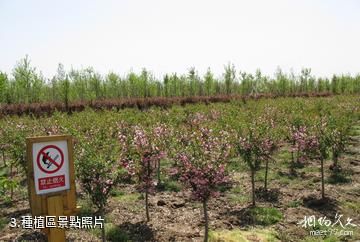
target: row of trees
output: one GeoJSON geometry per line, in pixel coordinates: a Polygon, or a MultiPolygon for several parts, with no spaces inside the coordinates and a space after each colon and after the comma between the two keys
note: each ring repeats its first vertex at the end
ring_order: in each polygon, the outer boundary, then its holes
{"type": "Polygon", "coordinates": [[[184,183],[182,187],[191,192],[192,198],[202,203],[204,212],[205,231],[208,231],[208,210],[207,206],[209,199],[216,198],[223,189],[230,188],[234,178],[232,165],[240,162],[245,163],[250,176],[247,182],[251,185],[252,205],[256,205],[257,195],[265,194],[272,186],[270,178],[274,171],[272,167],[283,162],[288,163],[289,175],[295,178],[299,167],[318,165],[321,178],[321,197],[326,198],[325,180],[328,170],[327,163],[332,157],[332,164],[329,168],[334,172],[330,177],[342,177],[342,154],[345,150],[351,134],[351,128],[359,119],[358,97],[348,96],[337,96],[324,99],[290,99],[292,98],[261,100],[243,105],[235,102],[215,105],[194,105],[181,108],[177,107],[167,110],[156,109],[145,112],[129,109],[119,112],[105,111],[100,113],[90,109],[69,116],[65,113],[57,112],[52,116],[35,119],[31,117],[10,117],[0,120],[0,149],[4,168],[9,168],[7,172],[0,176],[0,195],[5,196],[21,185],[20,179],[14,179],[13,168],[18,170],[20,174],[26,170],[25,137],[68,133],[74,137],[74,150],[77,178],[81,185],[82,191],[86,192],[101,213],[105,213],[108,198],[119,183],[135,183],[138,190],[144,194],[146,221],[151,219],[148,201],[151,196],[168,181],[184,183]],[[264,185],[262,190],[256,181],[259,171],[264,171],[264,185]],[[273,155],[278,152],[289,155],[282,158],[273,155]]]}
{"type": "Polygon", "coordinates": [[[0,71],[0,103],[29,103],[53,101],[67,103],[71,101],[83,101],[114,98],[146,97],[203,96],[209,96],[223,94],[254,95],[264,93],[279,95],[286,95],[296,93],[330,92],[336,94],[345,93],[349,94],[360,93],[360,75],[355,76],[345,75],[334,75],[331,79],[314,77],[311,73],[311,69],[303,69],[299,75],[284,73],[279,67],[273,77],[263,75],[259,69],[254,74],[236,71],[235,66],[231,64],[225,65],[223,76],[216,78],[209,68],[202,78],[194,68],[190,68],[187,74],[180,75],[176,74],[166,74],[162,80],[157,79],[147,70],[143,69],[140,74],[131,72],[124,77],[112,72],[103,77],[92,68],[65,71],[64,66],[59,64],[57,74],[49,80],[31,66],[30,58],[26,57],[18,62],[10,75],[0,71]]]}
{"type": "MultiPolygon", "coordinates": [[[[208,201],[219,196],[221,186],[225,186],[231,183],[231,174],[227,169],[230,158],[241,157],[248,167],[250,173],[252,188],[252,206],[256,206],[255,173],[265,168],[264,193],[268,192],[268,183],[269,161],[276,162],[273,156],[278,147],[278,136],[273,130],[277,124],[271,119],[265,119],[258,117],[255,121],[239,132],[230,132],[223,130],[216,130],[206,127],[209,117],[198,112],[186,120],[184,126],[176,130],[164,124],[159,124],[154,127],[129,126],[125,123],[119,123],[118,140],[121,146],[107,145],[108,141],[101,135],[95,137],[101,148],[107,147],[105,154],[111,153],[115,149],[120,149],[120,157],[102,157],[98,155],[91,157],[86,156],[87,152],[83,152],[84,157],[79,158],[78,174],[83,185],[94,202],[101,211],[107,205],[107,199],[110,195],[110,189],[115,185],[122,182],[125,177],[131,179],[136,182],[138,190],[144,194],[145,202],[146,220],[150,221],[148,197],[156,192],[161,182],[157,173],[164,158],[174,160],[172,168],[165,169],[163,165],[161,170],[174,179],[180,181],[191,190],[191,195],[194,200],[202,203],[205,224],[205,233],[204,242],[208,241],[209,222],[208,211],[208,201]],[[163,140],[172,138],[174,143],[164,144],[163,140]],[[125,167],[126,173],[118,173],[125,167]],[[112,165],[107,164],[108,160],[112,165]]],[[[342,117],[334,118],[327,115],[318,117],[310,126],[289,120],[288,127],[284,128],[285,136],[291,137],[295,140],[290,150],[297,152],[297,162],[304,165],[308,161],[319,161],[321,177],[321,199],[325,202],[325,174],[324,163],[331,156],[333,160],[333,166],[340,167],[337,158],[344,150],[352,123],[352,117],[342,117]]],[[[116,140],[116,131],[113,129],[111,136],[116,140]]],[[[100,151],[92,146],[90,154],[95,150],[100,151]]],[[[334,174],[338,174],[342,170],[336,169],[334,174]]],[[[291,162],[290,169],[295,169],[291,162]]],[[[105,131],[99,129],[101,134],[105,131]]]]}

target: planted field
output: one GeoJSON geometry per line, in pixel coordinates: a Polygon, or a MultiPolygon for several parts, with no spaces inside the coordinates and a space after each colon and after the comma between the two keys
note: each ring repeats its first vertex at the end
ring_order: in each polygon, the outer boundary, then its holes
{"type": "MultiPolygon", "coordinates": [[[[3,116],[0,120],[0,208],[0,240],[42,239],[43,235],[39,231],[16,228],[9,228],[10,219],[28,215],[30,211],[27,197],[25,137],[61,134],[70,134],[74,139],[75,165],[78,204],[82,206],[79,216],[101,215],[105,217],[105,238],[110,241],[203,241],[208,236],[208,241],[353,241],[360,240],[360,104],[359,96],[329,96],[325,97],[307,97],[248,100],[230,100],[226,102],[174,105],[167,107],[151,107],[143,110],[127,108],[119,110],[86,109],[75,113],[54,112],[50,115],[3,116]],[[313,236],[310,232],[329,229],[324,220],[332,222],[331,229],[344,232],[313,236]],[[316,223],[303,225],[304,216],[316,218],[316,223]],[[335,223],[340,214],[343,224],[335,223]]],[[[69,229],[66,237],[71,241],[101,241],[101,229],[69,229]]]]}

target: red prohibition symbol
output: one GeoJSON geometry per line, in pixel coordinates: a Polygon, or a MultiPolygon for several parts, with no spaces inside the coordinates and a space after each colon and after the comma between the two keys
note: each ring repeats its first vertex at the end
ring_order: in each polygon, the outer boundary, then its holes
{"type": "Polygon", "coordinates": [[[44,147],[39,151],[39,152],[37,156],[37,164],[40,170],[44,172],[45,173],[51,174],[57,172],[62,166],[64,162],[64,155],[61,149],[54,145],[49,145],[44,147]],[[55,167],[55,169],[52,168],[55,167]]]}

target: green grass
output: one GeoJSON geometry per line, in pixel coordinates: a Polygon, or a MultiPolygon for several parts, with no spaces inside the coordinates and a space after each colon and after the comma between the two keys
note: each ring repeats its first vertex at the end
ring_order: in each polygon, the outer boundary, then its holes
{"type": "Polygon", "coordinates": [[[241,194],[242,192],[242,190],[240,186],[235,186],[230,189],[230,193],[237,194],[241,194]]]}
{"type": "Polygon", "coordinates": [[[319,238],[316,236],[317,237],[313,236],[306,236],[308,237],[304,237],[306,238],[301,241],[304,242],[339,242],[340,240],[335,236],[331,236],[327,238],[323,238],[321,237],[319,238]]]}
{"type": "Polygon", "coordinates": [[[138,201],[144,199],[144,195],[140,193],[134,192],[136,193],[131,193],[127,194],[119,192],[118,196],[114,196],[113,199],[118,202],[127,205],[129,205],[127,209],[132,212],[134,213],[138,213],[142,211],[144,209],[143,204],[138,203],[138,201]]]}
{"type": "Polygon", "coordinates": [[[294,182],[296,181],[292,182],[291,182],[288,187],[290,189],[297,189],[297,190],[301,189],[301,190],[305,187],[306,187],[307,184],[305,184],[299,181],[294,182]]]}
{"type": "Polygon", "coordinates": [[[303,172],[308,173],[319,173],[320,171],[318,166],[310,164],[311,165],[306,165],[302,170],[303,172]]]}
{"type": "Polygon", "coordinates": [[[274,172],[274,180],[275,180],[283,185],[287,185],[291,183],[293,179],[292,180],[289,176],[285,175],[282,175],[278,173],[280,172],[274,172]]]}
{"type": "Polygon", "coordinates": [[[246,203],[250,201],[250,198],[248,194],[243,194],[243,191],[241,187],[239,186],[235,186],[233,187],[232,187],[226,195],[230,202],[230,203],[235,204],[242,204],[246,203]]]}
{"type": "MultiPolygon", "coordinates": [[[[174,161],[170,159],[162,159],[161,162],[161,167],[164,168],[168,168],[173,166],[174,165],[174,161]]],[[[164,179],[164,174],[165,173],[161,172],[161,179],[164,179]]]]}
{"type": "Polygon", "coordinates": [[[276,234],[274,231],[270,230],[263,229],[259,229],[243,230],[235,229],[233,230],[228,230],[210,231],[209,234],[209,241],[212,242],[247,242],[258,241],[275,242],[280,241],[276,238],[276,234]]]}
{"type": "MultiPolygon", "coordinates": [[[[125,242],[129,241],[129,238],[127,233],[118,227],[111,223],[106,223],[104,224],[105,228],[105,233],[106,241],[119,242],[125,242]]],[[[96,236],[96,237],[101,238],[101,229],[99,228],[97,228],[90,231],[96,236]]]]}
{"type": "Polygon", "coordinates": [[[8,223],[7,219],[2,217],[0,217],[0,230],[4,229],[8,223]]]}
{"type": "Polygon", "coordinates": [[[354,125],[351,130],[350,133],[350,135],[354,136],[359,135],[360,135],[360,125],[354,125]]]}
{"type": "Polygon", "coordinates": [[[280,221],[283,217],[282,213],[278,210],[275,208],[259,207],[258,207],[251,208],[250,213],[250,214],[254,220],[255,223],[257,224],[266,226],[274,224],[280,221]]]}
{"type": "Polygon", "coordinates": [[[163,185],[164,189],[164,190],[169,191],[175,192],[179,192],[182,188],[181,184],[176,181],[170,180],[165,180],[162,185],[163,185]]]}
{"type": "Polygon", "coordinates": [[[359,201],[355,201],[353,202],[344,202],[344,207],[349,210],[351,210],[353,214],[360,214],[360,203],[359,201]]]}
{"type": "Polygon", "coordinates": [[[227,167],[227,170],[231,172],[248,172],[249,168],[248,167],[242,159],[238,158],[235,158],[231,159],[227,167]]]}
{"type": "Polygon", "coordinates": [[[1,168],[0,166],[0,176],[7,176],[9,173],[9,169],[10,171],[9,167],[2,166],[1,168]]]}
{"type": "Polygon", "coordinates": [[[302,201],[298,200],[296,200],[289,202],[287,205],[287,207],[294,208],[301,206],[303,204],[302,201]]]}
{"type": "Polygon", "coordinates": [[[86,199],[82,199],[78,200],[78,205],[81,207],[79,212],[78,215],[82,217],[89,216],[93,216],[94,210],[93,206],[90,200],[91,199],[84,198],[86,199]]]}
{"type": "MultiPolygon", "coordinates": [[[[265,169],[260,169],[262,170],[257,171],[255,177],[256,181],[259,181],[264,182],[265,180],[265,169]]],[[[276,171],[275,173],[269,166],[268,175],[268,177],[267,178],[269,183],[271,180],[274,180],[276,175],[275,176],[276,171]]]]}
{"type": "Polygon", "coordinates": [[[114,197],[116,200],[121,202],[128,203],[134,203],[140,199],[141,198],[141,194],[139,193],[132,193],[128,194],[120,193],[118,195],[114,197]]]}
{"type": "Polygon", "coordinates": [[[277,162],[276,161],[276,166],[281,166],[279,167],[286,168],[291,162],[291,152],[288,151],[288,148],[287,148],[280,150],[276,155],[275,153],[274,158],[277,162]]]}
{"type": "Polygon", "coordinates": [[[227,194],[228,199],[230,203],[235,204],[244,204],[249,202],[250,201],[250,197],[248,195],[234,194],[227,194]]]}
{"type": "Polygon", "coordinates": [[[120,190],[116,189],[112,189],[110,193],[111,196],[116,197],[124,195],[124,192],[120,190]]]}
{"type": "Polygon", "coordinates": [[[335,173],[333,173],[326,179],[328,183],[333,184],[340,184],[347,183],[351,182],[350,174],[348,174],[348,172],[343,171],[345,172],[335,173]]]}
{"type": "Polygon", "coordinates": [[[106,240],[108,241],[121,242],[125,242],[129,241],[129,239],[127,233],[119,228],[119,227],[114,226],[110,226],[107,228],[105,227],[106,240]]]}

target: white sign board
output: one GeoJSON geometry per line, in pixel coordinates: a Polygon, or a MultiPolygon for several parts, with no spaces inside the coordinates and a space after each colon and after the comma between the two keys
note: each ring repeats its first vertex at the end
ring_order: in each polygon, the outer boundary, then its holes
{"type": "Polygon", "coordinates": [[[69,158],[67,142],[66,140],[62,141],[56,141],[36,143],[32,143],[33,165],[35,189],[37,195],[50,193],[57,192],[70,189],[69,168],[69,158]]]}

